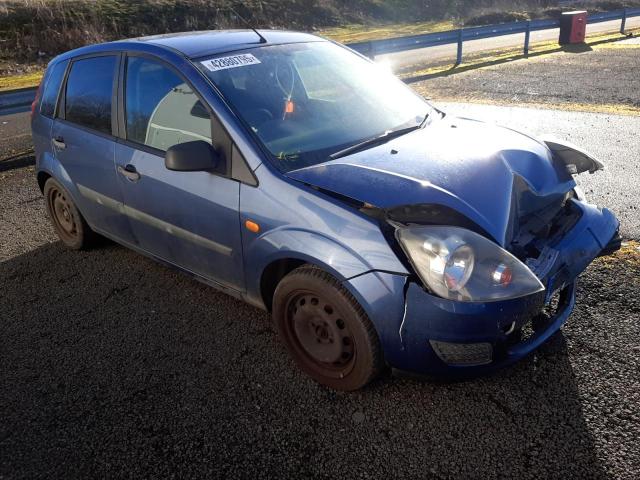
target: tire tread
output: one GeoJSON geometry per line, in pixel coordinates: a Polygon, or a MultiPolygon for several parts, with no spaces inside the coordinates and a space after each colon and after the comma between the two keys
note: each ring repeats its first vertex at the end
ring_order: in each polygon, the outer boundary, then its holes
{"type": "Polygon", "coordinates": [[[376,329],[363,308],[350,292],[345,288],[343,284],[334,277],[316,265],[310,264],[305,264],[291,271],[286,277],[292,278],[299,275],[308,278],[314,278],[332,287],[344,298],[354,311],[358,319],[362,323],[372,355],[372,366],[366,378],[362,383],[362,387],[380,375],[384,368],[384,360],[382,350],[376,329]]]}

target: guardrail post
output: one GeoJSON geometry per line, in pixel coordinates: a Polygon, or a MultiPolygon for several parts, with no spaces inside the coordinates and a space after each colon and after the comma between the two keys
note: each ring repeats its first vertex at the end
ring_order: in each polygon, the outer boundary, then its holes
{"type": "Polygon", "coordinates": [[[531,22],[527,21],[525,34],[524,51],[524,56],[528,56],[529,52],[530,36],[531,26],[531,22]]]}
{"type": "Polygon", "coordinates": [[[620,33],[623,34],[625,33],[626,22],[627,16],[627,9],[625,8],[623,12],[622,17],[620,33]]]}
{"type": "Polygon", "coordinates": [[[456,66],[460,65],[462,63],[463,51],[463,29],[460,29],[458,32],[457,56],[456,61],[456,66]]]}

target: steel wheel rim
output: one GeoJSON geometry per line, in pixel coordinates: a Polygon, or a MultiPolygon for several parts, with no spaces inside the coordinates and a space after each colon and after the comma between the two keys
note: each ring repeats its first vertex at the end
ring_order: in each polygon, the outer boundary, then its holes
{"type": "Polygon", "coordinates": [[[78,231],[75,217],[72,212],[72,205],[67,198],[65,193],[57,188],[50,189],[48,201],[51,213],[55,224],[60,235],[66,239],[72,241],[76,239],[78,235],[78,231]]]}
{"type": "Polygon", "coordinates": [[[353,368],[356,357],[356,346],[353,336],[344,319],[344,314],[337,309],[333,303],[328,301],[316,293],[309,291],[298,291],[289,296],[286,307],[286,320],[287,332],[299,361],[306,367],[324,376],[335,378],[344,378],[353,368]]]}

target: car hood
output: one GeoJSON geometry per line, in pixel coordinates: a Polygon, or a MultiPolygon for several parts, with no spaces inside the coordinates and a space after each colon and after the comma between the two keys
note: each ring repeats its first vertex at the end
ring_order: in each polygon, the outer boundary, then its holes
{"type": "Polygon", "coordinates": [[[384,209],[406,205],[430,204],[444,206],[455,210],[476,224],[503,246],[509,242],[517,219],[543,209],[551,204],[561,200],[576,185],[563,162],[554,160],[551,152],[545,143],[510,129],[469,119],[446,117],[423,128],[379,146],[338,159],[317,165],[292,171],[287,174],[290,178],[384,209]]]}

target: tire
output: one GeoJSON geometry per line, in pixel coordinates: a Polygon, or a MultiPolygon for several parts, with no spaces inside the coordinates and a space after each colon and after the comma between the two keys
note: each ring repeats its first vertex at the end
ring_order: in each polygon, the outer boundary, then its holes
{"type": "Polygon", "coordinates": [[[359,389],[378,376],[383,367],[383,357],[379,340],[374,327],[362,308],[355,299],[334,277],[312,265],[303,265],[285,276],[277,286],[273,301],[273,319],[278,334],[298,366],[307,374],[319,383],[335,390],[351,391],[359,389]]]}
{"type": "Polygon", "coordinates": [[[53,178],[49,178],[46,182],[44,188],[44,194],[47,210],[57,234],[64,245],[71,249],[78,250],[87,248],[94,244],[97,236],[91,229],[73,202],[67,190],[53,178]]]}

